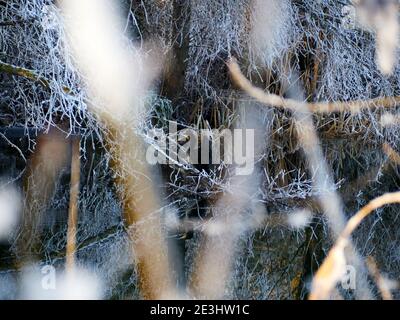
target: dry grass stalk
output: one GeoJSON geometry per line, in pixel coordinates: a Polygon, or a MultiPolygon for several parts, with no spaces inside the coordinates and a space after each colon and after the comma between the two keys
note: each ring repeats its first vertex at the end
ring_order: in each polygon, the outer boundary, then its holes
{"type": "Polygon", "coordinates": [[[116,183],[119,188],[119,194],[123,204],[123,210],[129,234],[132,239],[134,253],[137,265],[142,296],[146,299],[158,299],[171,297],[174,293],[169,265],[167,245],[162,230],[162,224],[159,212],[161,205],[152,175],[143,156],[146,152],[141,152],[141,140],[133,133],[121,132],[110,126],[113,132],[109,137],[109,152],[113,155],[112,167],[116,175],[116,183]]]}
{"type": "MultiPolygon", "coordinates": [[[[222,299],[226,294],[227,286],[231,278],[233,262],[238,250],[238,241],[240,237],[244,233],[261,225],[264,219],[263,214],[258,210],[253,210],[249,213],[245,211],[256,200],[258,187],[261,181],[261,177],[256,167],[252,174],[243,176],[234,174],[230,174],[227,178],[227,187],[218,199],[213,207],[213,218],[203,230],[203,236],[199,251],[195,260],[195,267],[191,279],[190,288],[195,297],[201,299],[222,299]]],[[[241,117],[244,123],[235,127],[254,128],[256,133],[255,140],[257,143],[254,153],[253,163],[254,167],[257,160],[261,158],[266,146],[265,145],[266,138],[262,134],[258,135],[257,133],[265,132],[257,114],[256,106],[248,105],[240,111],[246,110],[246,114],[241,117]],[[249,108],[255,108],[250,112],[248,112],[249,108]]],[[[245,148],[250,148],[248,144],[245,148]]]]}
{"type": "Polygon", "coordinates": [[[291,99],[284,98],[275,94],[265,92],[265,91],[252,85],[252,83],[243,75],[237,62],[232,58],[227,64],[234,81],[239,87],[252,97],[262,103],[269,106],[284,109],[288,109],[294,111],[299,109],[299,105],[302,104],[309,111],[313,113],[318,113],[349,112],[357,113],[365,109],[369,109],[381,107],[388,108],[394,107],[400,104],[400,97],[396,96],[392,97],[383,97],[367,100],[362,100],[343,102],[330,102],[308,103],[291,99]]]}
{"type": "Polygon", "coordinates": [[[377,285],[380,292],[383,300],[393,300],[393,297],[391,292],[390,281],[381,275],[375,260],[373,257],[369,256],[368,258],[367,256],[367,265],[369,270],[375,281],[376,285],[377,285]]]}
{"type": "Polygon", "coordinates": [[[371,201],[354,215],[348,222],[345,228],[337,240],[335,245],[331,250],[316,274],[313,280],[312,287],[312,291],[309,297],[310,300],[317,300],[328,299],[333,289],[344,274],[344,270],[346,263],[345,255],[344,251],[350,242],[350,237],[353,232],[368,215],[375,210],[387,204],[400,203],[400,192],[396,192],[394,193],[388,193],[371,201]]]}
{"type": "Polygon", "coordinates": [[[24,189],[25,199],[22,220],[22,225],[15,244],[16,248],[17,256],[21,259],[20,263],[23,264],[34,258],[33,255],[39,243],[39,234],[43,220],[43,216],[47,205],[53,194],[61,171],[68,163],[69,146],[66,139],[65,135],[57,129],[51,128],[49,134],[42,134],[38,137],[36,150],[29,160],[28,167],[24,180],[24,189]]]}
{"type": "Polygon", "coordinates": [[[67,271],[73,271],[75,264],[76,242],[76,236],[78,220],[78,203],[79,199],[80,177],[80,141],[79,137],[73,137],[71,142],[72,146],[71,163],[71,170],[70,193],[69,209],[68,222],[67,239],[66,252],[66,267],[67,271]]]}
{"type": "Polygon", "coordinates": [[[227,284],[230,279],[232,264],[237,251],[237,243],[241,234],[240,229],[236,228],[245,218],[241,213],[248,204],[249,197],[248,190],[248,182],[243,185],[245,178],[235,176],[230,179],[231,189],[219,198],[214,209],[215,222],[222,227],[212,232],[207,232],[203,236],[199,251],[196,257],[195,268],[192,275],[190,284],[191,290],[195,297],[201,299],[220,299],[224,297],[227,284]]]}
{"type": "Polygon", "coordinates": [[[167,247],[159,213],[161,206],[154,181],[146,160],[141,140],[134,129],[141,120],[140,100],[146,91],[150,74],[140,69],[139,55],[135,55],[132,49],[126,46],[126,40],[123,36],[123,23],[116,4],[107,0],[92,0],[83,2],[76,0],[62,1],[68,33],[73,53],[81,71],[86,76],[88,88],[92,101],[91,109],[106,126],[108,130],[108,151],[112,158],[112,164],[116,177],[116,182],[123,205],[124,214],[128,227],[128,232],[133,240],[132,250],[137,262],[142,298],[149,299],[169,298],[174,292],[169,267],[167,247]]]}

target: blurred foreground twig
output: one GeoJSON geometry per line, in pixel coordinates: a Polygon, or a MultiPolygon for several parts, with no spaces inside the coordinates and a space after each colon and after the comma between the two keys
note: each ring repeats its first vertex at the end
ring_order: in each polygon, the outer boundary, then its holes
{"type": "Polygon", "coordinates": [[[347,223],[346,227],[337,240],[335,245],[330,251],[328,255],[319,269],[313,280],[312,289],[309,299],[314,300],[328,299],[331,292],[343,275],[346,263],[344,252],[350,241],[350,237],[353,232],[365,218],[375,210],[385,205],[389,204],[400,203],[400,192],[396,192],[394,193],[388,193],[371,201],[354,215],[347,223]]]}
{"type": "Polygon", "coordinates": [[[78,204],[79,198],[80,176],[80,141],[79,137],[73,137],[71,142],[72,146],[71,163],[71,171],[70,194],[69,210],[68,223],[67,238],[66,253],[66,268],[69,272],[74,268],[75,264],[76,242],[76,237],[78,218],[78,204]]]}
{"type": "Polygon", "coordinates": [[[343,102],[326,102],[310,103],[284,98],[275,94],[268,93],[252,85],[250,81],[245,77],[241,71],[239,66],[233,57],[227,64],[234,81],[238,86],[253,98],[269,106],[279,108],[292,110],[293,111],[298,110],[299,104],[303,104],[309,112],[316,113],[349,112],[359,112],[363,109],[382,107],[389,108],[394,107],[400,104],[400,96],[388,97],[383,97],[367,100],[363,100],[343,102]]]}

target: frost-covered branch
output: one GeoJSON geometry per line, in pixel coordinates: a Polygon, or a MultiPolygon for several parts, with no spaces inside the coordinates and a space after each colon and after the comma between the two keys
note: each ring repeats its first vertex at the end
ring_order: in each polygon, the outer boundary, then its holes
{"type": "MultiPolygon", "coordinates": [[[[50,90],[51,86],[50,80],[46,79],[46,78],[41,76],[36,72],[35,71],[20,67],[5,63],[1,61],[0,62],[0,72],[2,72],[6,73],[10,75],[19,76],[35,82],[37,82],[45,88],[50,90]]],[[[63,89],[64,93],[70,94],[71,90],[69,88],[64,86],[62,89],[63,89]]]]}
{"type": "Polygon", "coordinates": [[[8,74],[18,76],[37,82],[47,89],[49,89],[49,81],[46,79],[37,74],[35,71],[31,70],[5,63],[1,61],[0,62],[0,72],[3,72],[8,74]]]}

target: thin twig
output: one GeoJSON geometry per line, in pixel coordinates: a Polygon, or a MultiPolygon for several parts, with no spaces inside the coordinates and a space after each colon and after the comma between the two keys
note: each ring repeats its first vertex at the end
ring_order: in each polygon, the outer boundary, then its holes
{"type": "MultiPolygon", "coordinates": [[[[10,75],[19,76],[35,82],[37,82],[46,89],[50,89],[50,81],[44,77],[43,77],[39,75],[35,71],[28,69],[16,66],[0,61],[0,72],[2,72],[6,73],[10,75]]],[[[67,87],[63,87],[63,91],[68,94],[72,91],[67,87]]]]}
{"type": "Polygon", "coordinates": [[[36,250],[40,242],[40,226],[43,222],[44,212],[52,196],[61,171],[67,164],[68,145],[64,134],[56,128],[52,127],[48,134],[40,134],[37,139],[37,146],[34,152],[28,161],[27,169],[24,175],[23,189],[25,196],[24,206],[20,229],[15,241],[15,249],[18,261],[21,266],[33,259],[35,260],[36,250]]]}
{"type": "Polygon", "coordinates": [[[75,265],[76,240],[76,236],[78,219],[78,203],[79,197],[80,175],[80,141],[79,137],[73,137],[71,142],[72,146],[71,165],[71,174],[70,197],[69,207],[68,226],[67,234],[66,257],[66,267],[67,271],[72,271],[75,265]]]}
{"type": "Polygon", "coordinates": [[[388,193],[373,200],[356,213],[348,222],[344,230],[341,234],[316,274],[313,280],[312,291],[309,298],[311,300],[316,300],[327,299],[335,286],[343,274],[343,268],[345,265],[344,251],[350,240],[350,237],[353,232],[368,215],[375,210],[385,205],[389,204],[400,203],[400,192],[396,192],[392,193],[388,193]]]}
{"type": "Polygon", "coordinates": [[[310,103],[284,98],[275,94],[268,93],[261,89],[254,86],[242,73],[239,66],[234,58],[229,60],[227,64],[231,74],[232,78],[237,85],[250,96],[262,103],[269,106],[283,109],[298,110],[299,104],[303,104],[310,112],[315,113],[349,112],[357,113],[364,109],[370,109],[379,107],[383,107],[387,108],[394,107],[400,104],[400,96],[388,97],[383,97],[367,100],[359,100],[344,102],[326,102],[310,103]]]}
{"type": "Polygon", "coordinates": [[[141,120],[138,100],[147,90],[147,81],[143,81],[145,73],[141,74],[140,82],[136,81],[139,75],[127,70],[134,70],[135,64],[131,57],[132,52],[125,47],[122,30],[110,27],[114,25],[121,25],[116,8],[106,1],[86,1],[82,6],[82,1],[74,0],[60,2],[65,19],[66,29],[69,34],[70,47],[80,70],[85,76],[91,92],[91,98],[95,100],[96,107],[90,103],[91,110],[108,129],[107,137],[108,151],[112,157],[111,166],[115,174],[115,181],[123,207],[124,216],[128,229],[128,233],[132,240],[132,248],[137,266],[142,297],[146,299],[159,299],[169,297],[175,289],[172,280],[170,272],[167,247],[161,217],[158,211],[162,208],[157,186],[152,177],[152,171],[146,160],[143,140],[135,131],[135,125],[141,120]],[[93,32],[89,37],[81,32],[84,27],[93,32]],[[135,111],[137,118],[131,120],[127,113],[135,111]],[[105,83],[110,88],[105,91],[105,83]],[[112,78],[109,72],[112,69],[112,78]]]}
{"type": "Polygon", "coordinates": [[[0,137],[1,137],[12,147],[16,149],[24,161],[26,162],[26,158],[20,148],[18,147],[7,138],[4,134],[0,132],[0,137]]]}
{"type": "Polygon", "coordinates": [[[0,72],[3,72],[12,75],[20,76],[21,77],[37,82],[45,88],[48,89],[49,87],[49,82],[48,80],[44,78],[39,76],[35,71],[16,66],[0,61],[0,72]]]}

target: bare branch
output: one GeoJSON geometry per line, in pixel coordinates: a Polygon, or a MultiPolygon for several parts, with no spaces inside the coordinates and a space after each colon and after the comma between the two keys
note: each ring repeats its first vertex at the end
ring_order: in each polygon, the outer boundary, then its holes
{"type": "Polygon", "coordinates": [[[275,94],[268,93],[252,85],[250,81],[245,77],[241,71],[239,66],[234,58],[231,58],[227,64],[234,81],[239,87],[252,97],[266,105],[283,109],[298,110],[299,104],[303,104],[310,112],[317,113],[348,112],[357,113],[364,109],[368,109],[382,107],[387,108],[394,107],[400,104],[400,97],[396,96],[394,97],[384,97],[367,100],[360,100],[345,102],[329,102],[309,103],[281,97],[275,94]]]}
{"type": "MultiPolygon", "coordinates": [[[[28,69],[16,66],[0,61],[0,72],[2,72],[6,73],[10,75],[19,76],[35,82],[37,82],[41,85],[46,89],[50,89],[51,85],[49,80],[37,74],[35,71],[28,69]]],[[[63,91],[68,94],[72,91],[67,87],[63,87],[63,91]]]]}
{"type": "Polygon", "coordinates": [[[313,279],[312,290],[309,299],[314,300],[328,299],[330,294],[337,283],[343,275],[346,261],[344,254],[344,250],[350,241],[350,237],[353,232],[367,216],[377,209],[388,204],[400,203],[400,192],[393,193],[388,193],[371,201],[354,215],[347,223],[346,227],[337,240],[335,245],[330,251],[324,262],[321,266],[313,279]]]}

